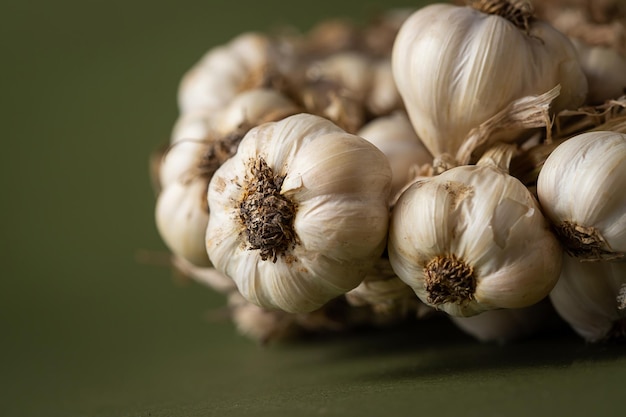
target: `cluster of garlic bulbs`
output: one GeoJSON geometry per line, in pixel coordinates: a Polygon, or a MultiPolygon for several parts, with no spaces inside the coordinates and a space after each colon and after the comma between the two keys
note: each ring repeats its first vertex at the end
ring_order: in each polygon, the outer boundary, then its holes
{"type": "MultiPolygon", "coordinates": [[[[484,341],[508,341],[565,321],[586,340],[595,341],[623,335],[626,321],[626,199],[619,191],[626,185],[626,133],[626,100],[614,89],[598,93],[574,39],[556,27],[557,18],[538,19],[530,2],[522,0],[473,0],[458,4],[434,4],[415,10],[391,10],[363,27],[339,20],[326,20],[306,33],[244,33],[224,45],[209,50],[184,76],[178,93],[179,113],[168,144],[155,160],[156,224],[177,269],[227,295],[232,318],[240,332],[260,341],[271,341],[310,331],[340,331],[362,325],[386,326],[431,316],[448,317],[463,330],[484,341]]],[[[617,85],[624,84],[621,73],[602,73],[617,85]]]]}

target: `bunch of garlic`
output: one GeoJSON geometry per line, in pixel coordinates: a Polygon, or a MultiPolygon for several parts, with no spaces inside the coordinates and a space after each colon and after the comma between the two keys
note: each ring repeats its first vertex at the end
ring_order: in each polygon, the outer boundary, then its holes
{"type": "MultiPolygon", "coordinates": [[[[585,115],[563,129],[555,115],[576,114],[587,93],[587,78],[571,40],[548,24],[533,17],[529,3],[515,0],[473,0],[467,8],[438,3],[416,11],[392,10],[363,29],[339,20],[324,21],[307,33],[243,34],[207,52],[183,77],[178,94],[180,114],[163,158],[156,162],[159,194],[156,207],[157,226],[178,268],[228,296],[231,317],[241,332],[262,342],[289,337],[304,331],[340,331],[364,324],[384,326],[443,310],[460,328],[482,340],[510,340],[530,333],[555,316],[546,311],[548,293],[570,312],[580,285],[561,269],[563,249],[543,211],[561,233],[587,243],[598,234],[602,243],[590,251],[603,260],[620,258],[624,252],[619,209],[626,205],[617,195],[599,208],[587,201],[572,211],[588,215],[562,219],[574,232],[558,225],[559,205],[548,202],[547,193],[563,203],[561,181],[552,178],[557,191],[540,187],[541,206],[535,198],[531,182],[524,184],[508,173],[512,156],[522,160],[541,147],[543,158],[530,163],[535,176],[549,152],[558,157],[557,143],[577,143],[570,133],[591,128],[585,115]],[[605,223],[582,222],[601,211],[605,223]]],[[[616,307],[606,300],[626,299],[624,286],[608,286],[610,296],[598,302],[608,309],[616,307]]],[[[619,322],[623,308],[618,302],[618,314],[603,314],[603,320],[619,322]]],[[[603,165],[623,171],[622,163],[607,158],[603,165]]],[[[600,188],[595,173],[583,189],[600,188]]],[[[546,160],[541,183],[548,181],[551,162],[546,160]]],[[[624,176],[606,174],[617,188],[624,176]]],[[[615,112],[608,107],[602,117],[615,112]]]]}
{"type": "MultiPolygon", "coordinates": [[[[415,131],[435,158],[446,153],[454,157],[470,131],[502,110],[514,100],[527,96],[542,94],[561,84],[562,92],[553,104],[552,111],[575,107],[583,103],[587,90],[586,80],[578,62],[575,49],[567,37],[546,23],[533,19],[531,10],[526,3],[503,0],[480,0],[471,2],[471,7],[462,7],[449,4],[433,4],[417,10],[402,26],[394,43],[392,59],[393,73],[415,131]]],[[[513,141],[519,136],[509,131],[500,140],[513,141]]]]}
{"type": "Polygon", "coordinates": [[[413,184],[401,195],[392,212],[388,245],[389,258],[396,274],[413,289],[424,303],[456,316],[470,316],[489,310],[500,308],[523,308],[538,302],[547,296],[559,277],[562,250],[541,212],[539,205],[526,187],[507,173],[512,150],[510,146],[503,145],[486,153],[476,165],[460,166],[433,177],[421,180],[413,184]]]}

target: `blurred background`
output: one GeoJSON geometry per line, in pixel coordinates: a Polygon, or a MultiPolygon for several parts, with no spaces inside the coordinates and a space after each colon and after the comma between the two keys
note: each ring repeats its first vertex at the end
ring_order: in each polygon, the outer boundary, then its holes
{"type": "Polygon", "coordinates": [[[261,346],[239,335],[229,321],[223,318],[224,298],[194,283],[181,281],[164,262],[166,250],[154,226],[154,197],[149,178],[149,154],[167,140],[177,115],[176,92],[181,75],[208,50],[247,30],[264,31],[287,25],[304,31],[326,17],[346,17],[364,23],[378,11],[394,7],[417,7],[421,1],[255,1],[29,0],[6,2],[0,7],[2,146],[0,150],[0,251],[3,268],[0,295],[0,416],[90,416],[327,415],[334,416],[424,413],[444,415],[528,415],[530,411],[574,415],[620,415],[626,359],[620,350],[609,346],[589,347],[569,332],[506,346],[480,344],[445,323],[426,324],[422,335],[396,329],[389,332],[369,332],[287,346],[261,346]]]}

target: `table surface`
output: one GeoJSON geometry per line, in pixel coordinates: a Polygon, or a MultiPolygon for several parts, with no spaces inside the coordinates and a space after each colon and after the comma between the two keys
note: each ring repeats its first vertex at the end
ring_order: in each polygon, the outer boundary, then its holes
{"type": "Polygon", "coordinates": [[[0,27],[3,131],[0,184],[3,196],[0,206],[1,253],[4,270],[0,302],[0,416],[238,416],[491,415],[498,416],[559,415],[563,416],[622,415],[626,361],[623,346],[587,345],[567,329],[505,346],[478,343],[442,319],[384,331],[367,331],[285,345],[260,346],[237,334],[231,323],[219,318],[225,299],[198,284],[180,282],[162,262],[166,252],[154,226],[154,198],[148,178],[148,154],[167,139],[176,116],[175,93],[180,76],[208,49],[248,30],[265,30],[288,24],[304,30],[323,18],[341,16],[361,20],[384,8],[416,6],[420,2],[299,2],[207,1],[35,0],[3,4],[0,27]]]}

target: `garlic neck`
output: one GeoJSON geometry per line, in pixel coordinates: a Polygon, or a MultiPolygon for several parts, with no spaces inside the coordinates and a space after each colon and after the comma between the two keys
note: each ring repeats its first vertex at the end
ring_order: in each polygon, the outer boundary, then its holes
{"type": "Polygon", "coordinates": [[[496,15],[506,19],[528,34],[530,22],[534,19],[534,11],[530,2],[523,0],[469,0],[470,7],[486,14],[496,15]]]}
{"type": "Polygon", "coordinates": [[[279,257],[283,255],[296,244],[297,238],[293,224],[296,211],[296,204],[279,193],[285,176],[276,176],[264,159],[260,156],[257,160],[250,159],[250,175],[246,177],[244,196],[239,205],[239,216],[244,228],[244,235],[251,250],[260,250],[261,260],[270,260],[275,263],[279,257]]]}
{"type": "Polygon", "coordinates": [[[424,268],[425,276],[425,284],[427,295],[427,301],[434,305],[440,305],[446,303],[462,304],[473,300],[476,287],[476,278],[473,272],[473,268],[462,260],[453,255],[438,256],[432,259],[424,268]]]}

